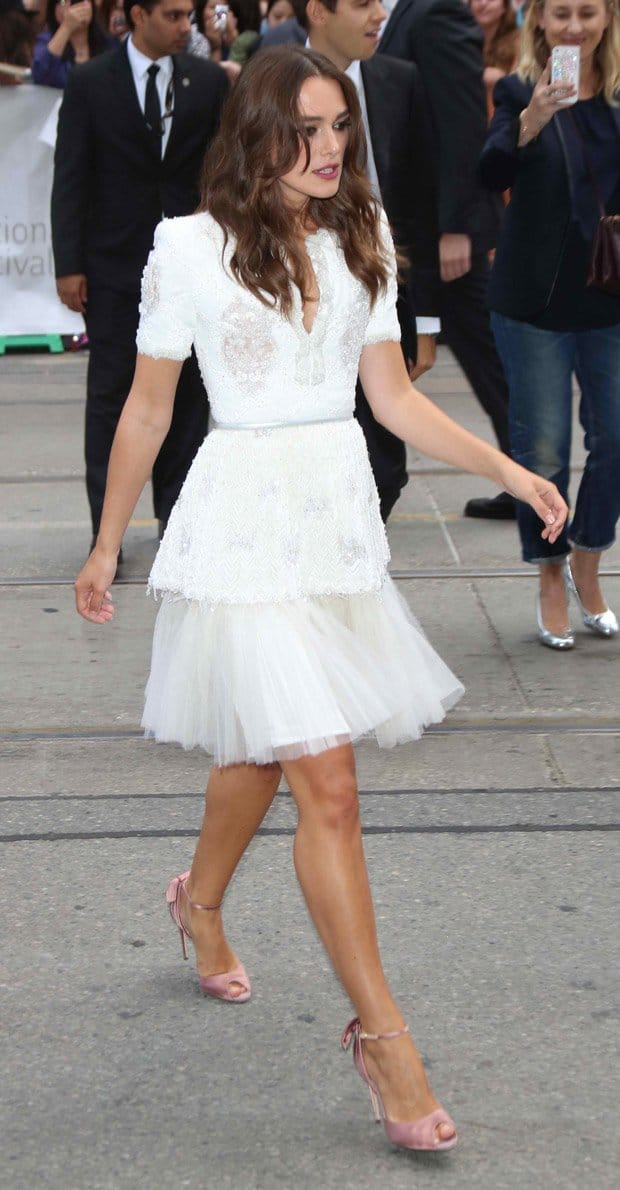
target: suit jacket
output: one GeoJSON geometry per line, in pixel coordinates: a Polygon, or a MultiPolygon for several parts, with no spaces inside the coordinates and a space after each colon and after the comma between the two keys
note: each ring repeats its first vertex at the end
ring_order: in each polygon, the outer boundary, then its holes
{"type": "Polygon", "coordinates": [[[430,128],[425,99],[419,71],[411,64],[376,55],[360,65],[365,94],[372,147],[382,200],[397,246],[409,261],[405,284],[401,289],[399,311],[405,354],[415,359],[415,315],[437,315],[439,308],[439,278],[437,212],[437,194],[430,128]]]}
{"type": "MultiPolygon", "coordinates": [[[[567,232],[572,219],[571,180],[579,168],[582,149],[572,127],[569,112],[558,111],[536,139],[518,150],[519,114],[529,103],[534,88],[513,74],[497,82],[494,93],[495,112],[480,162],[480,176],[485,185],[497,191],[511,188],[511,200],[506,212],[490,281],[489,300],[491,308],[509,317],[525,320],[539,316],[548,304],[563,256],[567,232]]],[[[618,179],[620,185],[620,109],[609,107],[618,133],[618,179]]]]}
{"type": "Polygon", "coordinates": [[[85,273],[90,283],[124,292],[139,291],[141,274],[153,241],[154,229],[163,216],[189,215],[198,203],[200,170],[206,149],[218,125],[221,107],[229,86],[220,66],[185,54],[175,57],[173,70],[174,106],[171,129],[163,161],[148,131],[138,100],[125,44],[71,72],[59,116],[52,198],[52,235],[56,276],[85,273]]]}
{"type": "Polygon", "coordinates": [[[473,252],[484,253],[494,245],[502,214],[502,198],[484,191],[477,178],[477,163],[486,137],[487,119],[485,92],[483,84],[482,35],[463,0],[398,0],[388,21],[377,53],[404,59],[417,65],[421,75],[432,118],[438,189],[438,217],[439,233],[466,233],[472,238],[473,252]]]}

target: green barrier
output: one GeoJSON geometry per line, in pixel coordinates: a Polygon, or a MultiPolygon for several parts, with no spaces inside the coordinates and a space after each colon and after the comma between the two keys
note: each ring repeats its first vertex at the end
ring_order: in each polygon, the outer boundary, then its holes
{"type": "Polygon", "coordinates": [[[7,351],[16,350],[28,350],[34,348],[42,348],[47,350],[52,353],[62,353],[64,350],[64,346],[61,336],[56,334],[50,335],[42,335],[8,336],[4,337],[0,336],[0,355],[4,355],[7,351]]]}

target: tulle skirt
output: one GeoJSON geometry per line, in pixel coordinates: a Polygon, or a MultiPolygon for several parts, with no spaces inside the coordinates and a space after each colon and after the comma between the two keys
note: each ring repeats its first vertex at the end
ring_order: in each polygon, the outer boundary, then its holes
{"type": "Polygon", "coordinates": [[[275,603],[208,604],[169,594],[164,596],[157,615],[143,721],[146,734],[162,742],[177,742],[187,749],[199,746],[212,755],[217,766],[251,762],[261,764],[313,754],[372,733],[383,748],[418,738],[426,725],[440,721],[463,693],[463,686],[434,651],[389,577],[379,591],[347,596],[321,596],[275,603]]]}

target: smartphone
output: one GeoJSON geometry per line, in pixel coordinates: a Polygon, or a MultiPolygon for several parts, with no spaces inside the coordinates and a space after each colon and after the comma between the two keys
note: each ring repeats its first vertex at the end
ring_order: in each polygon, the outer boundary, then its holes
{"type": "Polygon", "coordinates": [[[214,12],[213,22],[215,27],[218,32],[223,33],[226,29],[229,7],[227,4],[216,4],[214,12]]]}
{"type": "Polygon", "coordinates": [[[563,83],[567,86],[572,86],[576,89],[574,95],[557,101],[559,105],[571,105],[578,101],[580,69],[580,46],[558,45],[553,48],[551,58],[551,82],[555,84],[563,83]]]}
{"type": "Polygon", "coordinates": [[[0,74],[10,75],[23,81],[29,80],[32,74],[31,69],[27,67],[15,65],[8,63],[0,62],[0,74]]]}

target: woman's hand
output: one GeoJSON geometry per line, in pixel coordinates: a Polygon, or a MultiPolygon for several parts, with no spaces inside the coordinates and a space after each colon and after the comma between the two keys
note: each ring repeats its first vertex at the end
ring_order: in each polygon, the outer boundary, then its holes
{"type": "Polygon", "coordinates": [[[62,15],[59,25],[49,42],[47,48],[49,53],[57,57],[62,57],[67,45],[76,34],[82,34],[78,41],[83,42],[92,18],[92,6],[89,0],[80,0],[80,3],[72,5],[68,1],[56,6],[62,15]]]}
{"type": "Polygon", "coordinates": [[[568,508],[557,488],[551,481],[531,472],[504,456],[505,464],[502,468],[502,486],[515,498],[529,504],[544,523],[545,527],[541,533],[542,538],[552,543],[556,541],[564,527],[568,516],[568,508]]]}
{"type": "Polygon", "coordinates": [[[575,87],[564,82],[550,83],[551,69],[551,57],[549,59],[534,90],[529,104],[522,114],[522,123],[529,134],[527,139],[532,139],[539,134],[557,112],[559,104],[564,100],[575,95],[575,87]]]}
{"type": "Polygon", "coordinates": [[[107,551],[97,545],[91,554],[76,580],[75,589],[76,610],[88,621],[98,624],[106,623],[113,618],[114,610],[109,589],[117,570],[117,552],[107,551]]]}
{"type": "Polygon", "coordinates": [[[81,29],[86,30],[92,21],[93,12],[90,0],[81,0],[76,4],[63,6],[64,15],[62,24],[63,23],[71,35],[81,29]]]}

